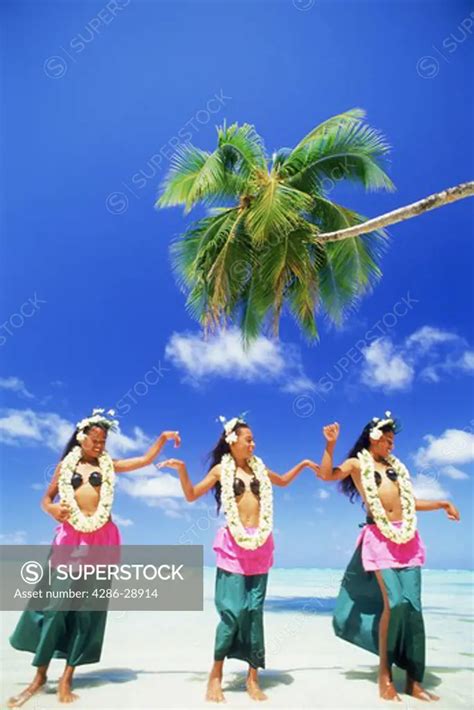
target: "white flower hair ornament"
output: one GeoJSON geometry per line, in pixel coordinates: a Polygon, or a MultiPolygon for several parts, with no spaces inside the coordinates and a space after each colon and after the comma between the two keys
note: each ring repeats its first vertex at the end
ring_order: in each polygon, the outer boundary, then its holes
{"type": "MultiPolygon", "coordinates": [[[[76,429],[79,430],[76,436],[77,441],[82,442],[86,439],[86,434],[84,430],[89,427],[99,424],[103,426],[108,430],[112,430],[117,431],[119,427],[119,423],[118,420],[109,419],[104,415],[105,409],[101,408],[96,408],[92,410],[92,415],[79,421],[76,425],[76,429]]],[[[110,416],[115,416],[115,410],[111,409],[105,413],[110,416]]]]}
{"type": "Polygon", "coordinates": [[[385,419],[381,419],[375,416],[372,420],[372,426],[370,431],[369,436],[372,441],[376,441],[380,440],[383,435],[382,428],[389,424],[393,425],[394,429],[398,427],[395,419],[391,415],[391,411],[385,411],[385,419]]]}
{"type": "Polygon", "coordinates": [[[238,439],[237,433],[233,430],[238,423],[244,423],[244,416],[249,412],[245,412],[237,417],[234,417],[228,420],[222,415],[219,416],[218,419],[222,424],[225,432],[226,433],[225,440],[229,445],[236,442],[238,439]]]}

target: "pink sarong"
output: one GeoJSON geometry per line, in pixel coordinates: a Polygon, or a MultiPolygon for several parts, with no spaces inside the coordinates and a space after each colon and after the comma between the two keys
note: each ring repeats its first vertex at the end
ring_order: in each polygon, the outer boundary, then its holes
{"type": "Polygon", "coordinates": [[[75,529],[71,524],[66,521],[60,524],[56,529],[52,545],[96,545],[119,546],[121,542],[121,536],[118,528],[111,519],[100,528],[92,532],[81,532],[75,529]]]}
{"type": "MultiPolygon", "coordinates": [[[[218,529],[213,545],[213,549],[217,555],[217,567],[221,569],[232,573],[250,576],[250,575],[267,574],[273,563],[274,541],[272,532],[263,545],[255,550],[250,550],[240,547],[231,534],[229,528],[226,526],[218,529]]],[[[246,532],[251,533],[255,532],[258,528],[246,527],[246,532]]]]}
{"type": "Polygon", "coordinates": [[[121,538],[119,530],[114,522],[110,520],[100,528],[89,533],[76,530],[69,522],[65,521],[56,528],[55,535],[52,543],[51,560],[52,567],[57,567],[62,564],[118,564],[120,560],[120,548],[121,538]],[[81,552],[76,549],[78,546],[81,552]]]}
{"type": "MultiPolygon", "coordinates": [[[[426,548],[417,530],[414,537],[409,542],[398,544],[385,537],[379,529],[376,524],[365,524],[356,542],[356,547],[360,544],[362,545],[361,554],[364,571],[372,571],[380,569],[397,568],[409,566],[421,566],[425,563],[426,548]]],[[[402,526],[402,521],[396,521],[392,523],[397,527],[402,526]]]]}

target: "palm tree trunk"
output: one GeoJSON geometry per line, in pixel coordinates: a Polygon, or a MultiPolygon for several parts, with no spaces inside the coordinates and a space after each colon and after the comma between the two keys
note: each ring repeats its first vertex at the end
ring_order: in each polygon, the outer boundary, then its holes
{"type": "Polygon", "coordinates": [[[332,232],[319,234],[317,236],[317,241],[324,243],[338,241],[368,233],[411,218],[433,209],[440,207],[452,202],[469,197],[474,196],[474,181],[463,183],[456,186],[431,195],[419,201],[397,209],[357,225],[344,229],[332,232]]]}

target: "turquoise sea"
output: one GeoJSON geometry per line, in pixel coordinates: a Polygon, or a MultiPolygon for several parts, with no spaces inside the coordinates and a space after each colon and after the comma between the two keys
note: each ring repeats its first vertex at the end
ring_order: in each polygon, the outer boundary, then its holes
{"type": "MultiPolygon", "coordinates": [[[[274,568],[270,571],[266,607],[267,612],[303,612],[311,609],[312,613],[328,614],[332,613],[344,570],[340,569],[296,568],[274,568]]],[[[474,623],[474,571],[464,570],[438,570],[422,569],[422,593],[424,613],[428,615],[439,616],[453,620],[474,623]]],[[[215,568],[205,566],[204,579],[205,600],[213,600],[215,568]]]]}

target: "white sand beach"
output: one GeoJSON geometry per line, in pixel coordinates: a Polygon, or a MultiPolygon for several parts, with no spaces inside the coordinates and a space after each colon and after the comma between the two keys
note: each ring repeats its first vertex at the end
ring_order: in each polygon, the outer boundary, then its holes
{"type": "MultiPolygon", "coordinates": [[[[330,611],[341,575],[341,571],[276,569],[271,572],[265,624],[268,669],[262,672],[262,686],[270,698],[263,706],[271,708],[369,708],[388,707],[377,696],[377,658],[371,654],[336,638],[332,630],[330,611]],[[309,599],[313,613],[301,611],[309,599]]],[[[204,698],[207,675],[212,659],[214,633],[217,617],[213,604],[213,570],[205,570],[205,608],[203,612],[110,612],[101,663],[77,668],[74,691],[81,697],[73,706],[79,708],[190,708],[209,707],[204,698]]],[[[427,638],[427,669],[424,686],[441,695],[438,710],[474,707],[473,642],[473,577],[469,572],[442,572],[425,570],[423,595],[427,638]]],[[[7,640],[18,618],[17,611],[2,614],[2,705],[9,696],[18,692],[32,676],[31,655],[13,650],[7,640]]],[[[224,688],[228,707],[255,707],[244,689],[245,665],[230,659],[226,664],[224,688]]],[[[47,690],[24,705],[32,710],[60,707],[55,695],[56,683],[64,663],[55,659],[52,663],[47,690]]],[[[419,708],[421,704],[402,693],[403,708],[419,708]]],[[[403,690],[403,674],[395,671],[395,682],[399,690],[403,690]]]]}

